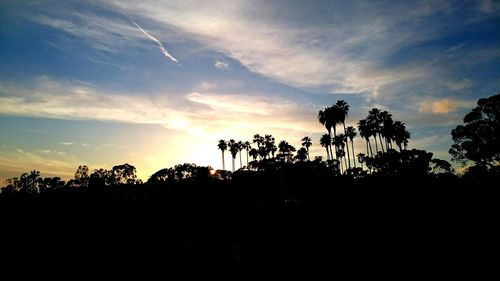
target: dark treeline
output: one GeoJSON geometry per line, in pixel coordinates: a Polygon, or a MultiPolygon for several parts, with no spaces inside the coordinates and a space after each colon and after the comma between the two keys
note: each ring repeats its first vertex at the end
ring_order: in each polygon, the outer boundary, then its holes
{"type": "Polygon", "coordinates": [[[145,182],[137,179],[135,166],[128,164],[118,165],[109,170],[97,169],[92,172],[84,165],[78,167],[73,178],[67,182],[58,177],[42,178],[37,170],[7,181],[0,195],[2,222],[1,241],[11,260],[22,260],[30,266],[44,260],[47,252],[55,253],[57,262],[81,270],[87,268],[70,262],[71,258],[89,253],[93,270],[113,259],[132,272],[139,265],[146,265],[149,270],[140,272],[169,274],[179,270],[184,277],[230,277],[295,276],[301,273],[308,277],[320,272],[328,273],[332,267],[355,272],[361,266],[372,274],[398,275],[399,270],[412,272],[412,276],[426,276],[436,270],[451,271],[466,264],[483,261],[478,249],[488,247],[494,225],[491,220],[494,206],[490,192],[500,178],[500,148],[499,135],[500,95],[478,100],[478,106],[465,116],[464,123],[452,131],[453,145],[450,152],[454,160],[468,167],[463,175],[457,175],[446,161],[434,158],[431,152],[406,148],[410,135],[403,122],[393,120],[389,112],[372,109],[356,128],[344,126],[349,107],[343,100],[320,111],[317,118],[328,132],[318,141],[325,150],[326,160],[321,157],[310,158],[309,151],[313,143],[310,137],[301,138],[302,147],[298,150],[284,140],[277,143],[271,135],[255,135],[252,142],[220,141],[217,146],[223,152],[230,151],[233,171],[238,160],[241,168],[233,172],[188,163],[157,171],[145,182]],[[353,140],[358,132],[366,143],[366,153],[354,151],[353,140]],[[305,266],[307,262],[315,262],[315,271],[305,266]],[[181,271],[176,265],[189,267],[181,271]]]}

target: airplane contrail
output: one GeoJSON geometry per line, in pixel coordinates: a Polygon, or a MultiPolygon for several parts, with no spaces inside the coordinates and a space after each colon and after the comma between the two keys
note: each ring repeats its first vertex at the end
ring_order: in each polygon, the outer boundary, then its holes
{"type": "Polygon", "coordinates": [[[131,19],[130,20],[131,22],[151,40],[158,44],[160,50],[165,56],[166,57],[176,63],[178,63],[178,60],[171,55],[164,47],[160,41],[151,35],[142,28],[136,22],[131,19]]]}

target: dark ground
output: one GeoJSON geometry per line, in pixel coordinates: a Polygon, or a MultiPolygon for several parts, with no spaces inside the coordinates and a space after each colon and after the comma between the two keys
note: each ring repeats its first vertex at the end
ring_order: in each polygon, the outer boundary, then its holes
{"type": "Polygon", "coordinates": [[[453,275],[478,277],[494,264],[490,254],[496,255],[495,247],[498,219],[492,187],[434,186],[414,182],[403,187],[388,183],[385,187],[367,183],[333,187],[329,186],[292,197],[293,184],[284,196],[289,202],[281,201],[281,188],[260,185],[249,191],[243,184],[239,186],[209,183],[163,188],[142,188],[119,187],[103,192],[74,192],[39,194],[35,196],[0,196],[2,273],[12,270],[20,277],[33,273],[41,275],[71,277],[85,276],[93,278],[126,276],[153,279],[172,276],[183,277],[250,278],[254,279],[322,276],[373,277],[449,277],[453,275]]]}

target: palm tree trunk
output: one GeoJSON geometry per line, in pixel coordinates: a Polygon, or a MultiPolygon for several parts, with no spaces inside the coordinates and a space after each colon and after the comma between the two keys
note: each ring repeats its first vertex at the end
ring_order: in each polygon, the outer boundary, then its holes
{"type": "MultiPolygon", "coordinates": [[[[378,155],[378,150],[377,139],[376,134],[374,135],[376,150],[376,151],[378,155]]],[[[372,156],[373,158],[373,155],[372,156]]]]}
{"type": "Polygon", "coordinates": [[[383,153],[385,153],[384,148],[384,146],[382,140],[381,134],[378,134],[380,141],[381,149],[383,153]]]}
{"type": "Polygon", "coordinates": [[[307,158],[310,162],[309,148],[310,147],[305,148],[307,149],[307,158]]]}
{"type": "Polygon", "coordinates": [[[356,158],[355,158],[356,156],[354,151],[353,140],[351,140],[352,154],[353,158],[353,162],[355,169],[356,167],[356,158]]]}
{"type": "Polygon", "coordinates": [[[371,156],[371,157],[375,156],[373,154],[371,142],[370,141],[368,137],[367,141],[369,145],[371,156]]]}
{"type": "Polygon", "coordinates": [[[246,153],[247,159],[246,158],[247,162],[247,167],[249,163],[249,153],[248,149],[246,149],[246,153]]]}
{"type": "Polygon", "coordinates": [[[242,167],[242,160],[241,151],[239,152],[240,164],[240,170],[242,167]]]}
{"type": "MultiPolygon", "coordinates": [[[[347,156],[349,170],[351,167],[350,160],[350,156],[349,147],[348,140],[346,144],[347,156]]],[[[346,131],[345,122],[343,122],[344,134],[345,136],[346,131]]],[[[354,154],[353,157],[354,159],[354,154]]]]}
{"type": "Polygon", "coordinates": [[[235,170],[235,157],[232,157],[232,172],[236,171],[235,170]]]}
{"type": "Polygon", "coordinates": [[[327,154],[327,160],[330,160],[330,156],[328,146],[325,146],[327,154]]]}
{"type": "Polygon", "coordinates": [[[223,170],[225,170],[224,155],[224,151],[222,151],[222,160],[223,170]]]}

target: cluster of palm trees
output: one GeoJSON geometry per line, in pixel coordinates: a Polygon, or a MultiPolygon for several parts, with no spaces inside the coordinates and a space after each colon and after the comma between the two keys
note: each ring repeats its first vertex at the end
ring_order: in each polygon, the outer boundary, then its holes
{"type": "Polygon", "coordinates": [[[389,149],[393,149],[393,144],[396,144],[400,151],[407,148],[408,142],[411,134],[408,132],[404,123],[400,121],[394,121],[392,118],[392,114],[386,111],[382,111],[376,108],[372,108],[368,113],[366,118],[359,121],[358,126],[360,135],[366,142],[366,155],[369,157],[374,157],[379,151],[384,152],[388,151],[389,149]],[[373,151],[371,143],[371,139],[372,137],[375,144],[375,154],[373,151]]]}
{"type": "Polygon", "coordinates": [[[338,100],[335,104],[318,112],[318,121],[323,125],[324,125],[328,133],[323,135],[320,140],[320,145],[326,149],[327,153],[327,160],[338,160],[342,170],[344,165],[346,170],[351,168],[351,156],[352,154],[353,166],[356,167],[356,162],[354,158],[354,146],[353,141],[357,133],[355,128],[351,126],[346,127],[345,123],[349,110],[349,106],[344,100],[338,100]],[[337,134],[337,125],[342,125],[343,129],[343,133],[337,134]],[[351,150],[349,147],[349,140],[350,142],[351,150]],[[333,136],[331,135],[333,130],[333,136]]]}
{"type": "MultiPolygon", "coordinates": [[[[356,129],[351,126],[346,127],[345,123],[349,110],[349,106],[344,100],[338,100],[335,104],[318,112],[318,121],[325,126],[328,133],[323,135],[320,140],[320,145],[326,149],[328,161],[334,159],[338,161],[342,169],[351,168],[351,158],[354,168],[356,168],[356,161],[354,149],[354,139],[357,135],[356,129]],[[343,129],[343,133],[337,134],[337,125],[342,125],[343,129]],[[349,150],[349,141],[351,148],[349,150]]],[[[366,146],[367,150],[366,154],[360,153],[357,156],[358,162],[362,164],[367,157],[373,157],[380,151],[383,153],[393,148],[393,142],[398,147],[400,151],[407,148],[410,133],[408,132],[404,123],[400,121],[393,121],[391,113],[374,108],[368,112],[368,116],[358,122],[358,128],[360,136],[366,141],[366,146]],[[375,146],[375,154],[373,151],[371,139],[373,139],[375,146]]]]}
{"type": "Polygon", "coordinates": [[[232,159],[232,171],[235,171],[235,161],[239,152],[240,164],[240,168],[244,168],[241,154],[244,149],[247,155],[246,158],[246,165],[248,166],[250,156],[254,161],[266,159],[277,159],[285,161],[291,161],[295,159],[299,161],[304,161],[309,160],[309,148],[312,144],[311,138],[307,136],[301,139],[302,143],[302,146],[298,151],[294,146],[289,144],[287,141],[283,140],[276,145],[276,139],[271,135],[266,134],[263,136],[259,134],[254,134],[252,142],[257,147],[253,147],[249,141],[235,141],[233,138],[228,141],[223,140],[219,140],[218,147],[222,154],[222,162],[223,170],[225,170],[225,162],[224,153],[227,149],[231,153],[232,159]],[[296,155],[292,154],[297,151],[296,155]]]}
{"type": "MultiPolygon", "coordinates": [[[[394,121],[389,112],[374,108],[369,111],[367,117],[358,122],[357,130],[352,126],[346,126],[345,122],[349,112],[350,106],[343,100],[339,100],[334,104],[318,112],[318,120],[328,132],[320,137],[319,144],[326,150],[327,160],[337,164],[341,171],[357,167],[357,161],[363,165],[367,158],[376,156],[379,152],[383,153],[393,148],[394,143],[401,150],[407,148],[410,135],[402,121],[394,121]],[[358,130],[360,135],[366,142],[366,153],[355,154],[354,139],[358,134],[358,130]],[[372,146],[372,140],[375,145],[375,153],[372,146]],[[336,127],[340,125],[340,130],[336,127]]],[[[312,145],[312,139],[307,136],[301,139],[302,147],[298,150],[283,139],[277,146],[273,136],[255,134],[252,141],[257,147],[252,147],[250,142],[236,141],[232,139],[228,141],[220,140],[218,146],[222,153],[222,164],[225,171],[224,151],[229,150],[232,157],[232,168],[234,172],[236,156],[240,153],[240,167],[243,167],[241,152],[246,149],[248,166],[250,156],[254,161],[266,159],[274,159],[278,150],[277,159],[289,161],[295,160],[302,161],[310,160],[309,149],[312,145]],[[292,155],[296,150],[296,156],[292,155]]]]}

